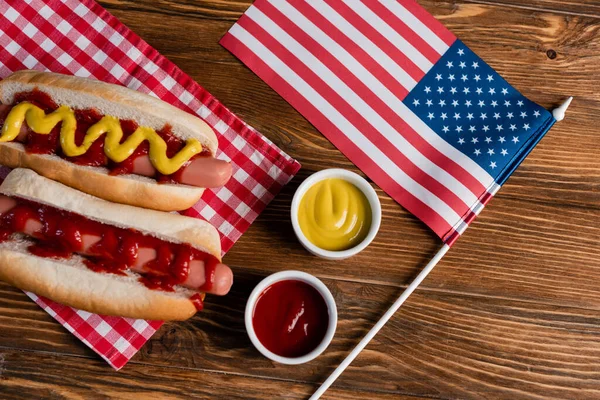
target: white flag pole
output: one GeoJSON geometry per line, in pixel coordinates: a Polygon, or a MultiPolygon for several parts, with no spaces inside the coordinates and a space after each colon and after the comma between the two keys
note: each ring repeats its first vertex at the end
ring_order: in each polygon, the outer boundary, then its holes
{"type": "Polygon", "coordinates": [[[565,116],[565,114],[573,99],[573,97],[570,97],[562,103],[559,107],[555,108],[552,112],[554,118],[559,122],[563,120],[565,116]]]}
{"type": "Polygon", "coordinates": [[[360,353],[391,318],[394,314],[434,268],[450,248],[446,243],[443,246],[422,271],[406,289],[395,302],[368,333],[336,369],[310,398],[312,400],[318,400],[360,353]]]}
{"type": "MultiPolygon", "coordinates": [[[[428,264],[375,325],[344,360],[310,398],[310,400],[318,400],[360,353],[384,326],[401,306],[433,269],[447,252],[450,247],[445,244],[443,246],[428,264]]],[[[553,117],[559,122],[564,119],[565,113],[574,98],[570,97],[558,107],[552,111],[553,117]]]]}

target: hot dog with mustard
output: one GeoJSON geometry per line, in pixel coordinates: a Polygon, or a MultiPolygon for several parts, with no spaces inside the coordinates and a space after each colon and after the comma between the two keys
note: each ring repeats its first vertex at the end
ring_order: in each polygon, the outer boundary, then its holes
{"type": "Polygon", "coordinates": [[[216,159],[217,138],[211,127],[204,121],[151,96],[120,86],[83,78],[52,73],[26,70],[16,72],[0,82],[0,164],[12,167],[28,167],[45,176],[85,192],[111,201],[166,211],[187,209],[197,202],[204,189],[224,185],[232,175],[231,166],[228,162],[216,159]]]}

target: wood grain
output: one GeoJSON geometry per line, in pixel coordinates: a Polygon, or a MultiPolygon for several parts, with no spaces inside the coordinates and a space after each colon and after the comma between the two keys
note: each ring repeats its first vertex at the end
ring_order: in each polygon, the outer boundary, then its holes
{"type": "MultiPolygon", "coordinates": [[[[502,397],[536,398],[542,391],[546,397],[567,398],[582,394],[592,397],[600,396],[600,388],[597,384],[600,374],[595,365],[600,361],[600,320],[597,311],[467,295],[452,294],[442,291],[423,290],[416,293],[342,377],[336,386],[344,390],[367,390],[377,393],[432,397],[477,399],[483,396],[502,397]]],[[[252,288],[262,276],[241,273],[231,294],[223,298],[214,298],[202,314],[187,322],[166,324],[146,345],[125,370],[136,370],[140,364],[212,372],[218,371],[232,375],[259,378],[268,377],[286,382],[311,383],[322,381],[353,345],[376,320],[399,292],[398,288],[332,280],[324,280],[335,296],[340,316],[337,334],[330,348],[314,362],[300,366],[281,366],[268,361],[252,348],[243,325],[244,302],[252,288]]],[[[52,353],[64,353],[75,339],[57,324],[45,324],[51,318],[38,311],[44,321],[40,323],[35,316],[18,315],[20,327],[36,335],[25,335],[9,328],[16,320],[0,320],[0,329],[16,332],[4,342],[6,347],[52,353]],[[49,340],[39,342],[40,336],[49,340]]],[[[87,358],[76,362],[85,366],[95,359],[88,350],[79,346],[69,355],[87,358]]],[[[134,387],[143,383],[130,382],[134,387]]]]}
{"type": "MultiPolygon", "coordinates": [[[[313,384],[234,375],[181,368],[158,367],[146,364],[134,364],[118,374],[106,369],[105,362],[98,360],[82,360],[76,357],[64,357],[5,349],[0,346],[0,393],[3,399],[40,398],[63,399],[108,399],[112,398],[124,400],[135,399],[207,399],[211,398],[232,399],[265,399],[265,394],[282,399],[303,399],[308,397],[315,389],[313,384]],[[41,357],[46,367],[42,371],[39,367],[41,357]]],[[[403,395],[339,389],[332,389],[323,399],[353,400],[358,395],[369,399],[390,400],[416,400],[420,397],[403,395]]]]}
{"type": "MultiPolygon", "coordinates": [[[[600,317],[600,257],[600,141],[597,134],[600,123],[600,2],[589,0],[481,0],[459,1],[419,0],[425,6],[486,61],[527,96],[550,109],[569,95],[576,96],[566,121],[554,127],[401,311],[341,378],[328,398],[507,398],[600,398],[600,317]]],[[[288,211],[294,190],[310,173],[327,167],[356,168],[284,100],[217,43],[220,38],[250,4],[248,0],[166,1],[108,0],[100,3],[250,124],[303,164],[303,170],[266,209],[224,259],[234,268],[236,280],[231,294],[224,298],[210,297],[205,312],[187,322],[166,324],[123,371],[114,373],[88,349],[19,291],[0,283],[0,397],[129,398],[141,396],[167,398],[305,398],[338,364],[439,247],[439,240],[422,224],[377,188],[385,216],[377,240],[360,255],[342,262],[327,262],[308,255],[293,237],[288,211]],[[258,281],[271,272],[293,268],[310,272],[324,279],[336,297],[341,320],[332,346],[314,362],[296,367],[277,366],[260,356],[246,337],[242,316],[247,295],[258,281]]]]}
{"type": "Polygon", "coordinates": [[[512,0],[469,0],[469,2],[490,5],[506,6],[518,8],[527,11],[543,11],[551,13],[560,13],[575,15],[600,17],[600,4],[595,0],[530,0],[526,1],[512,0]]]}

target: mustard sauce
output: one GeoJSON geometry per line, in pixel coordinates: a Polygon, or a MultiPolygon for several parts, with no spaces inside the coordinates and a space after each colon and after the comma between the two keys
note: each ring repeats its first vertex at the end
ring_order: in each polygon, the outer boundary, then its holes
{"type": "Polygon", "coordinates": [[[105,116],[87,130],[83,142],[79,147],[75,142],[77,123],[74,111],[65,105],[46,115],[42,109],[28,102],[22,102],[11,109],[2,128],[0,136],[0,142],[6,142],[13,141],[19,134],[22,125],[25,121],[30,129],[37,134],[49,134],[58,123],[62,122],[60,133],[60,144],[65,155],[69,157],[79,156],[87,152],[95,141],[105,134],[104,151],[107,157],[117,163],[122,162],[132,155],[139,145],[146,139],[149,143],[149,157],[152,164],[162,175],[169,175],[175,173],[193,156],[202,152],[202,145],[195,139],[189,139],[181,150],[170,159],[167,155],[167,145],[164,139],[152,128],[141,126],[121,144],[123,133],[118,117],[105,116]]]}
{"type": "Polygon", "coordinates": [[[333,178],[320,181],[309,188],[300,201],[298,216],[300,228],[309,241],[318,247],[325,250],[336,251],[346,250],[355,246],[365,239],[371,226],[372,211],[368,200],[362,191],[352,184],[342,179],[333,178]]]}

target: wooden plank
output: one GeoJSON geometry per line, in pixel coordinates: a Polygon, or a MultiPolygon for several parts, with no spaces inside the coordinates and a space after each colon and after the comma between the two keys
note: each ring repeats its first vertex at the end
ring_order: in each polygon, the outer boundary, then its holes
{"type": "MultiPolygon", "coordinates": [[[[600,354],[600,318],[597,311],[527,302],[454,294],[432,290],[418,290],[340,379],[336,387],[345,390],[371,390],[383,393],[432,397],[477,399],[484,397],[551,398],[600,397],[600,372],[596,367],[600,354]]],[[[230,374],[304,383],[317,383],[325,378],[374,323],[398,294],[399,288],[330,280],[324,280],[335,296],[340,317],[336,335],[330,348],[314,362],[298,366],[278,365],[261,356],[251,345],[244,328],[243,313],[247,295],[262,276],[240,273],[231,294],[223,298],[211,297],[204,311],[189,321],[166,324],[122,371],[140,384],[151,381],[159,385],[170,385],[171,371],[162,379],[152,376],[146,380],[146,364],[157,370],[167,366],[177,377],[177,371],[218,371],[230,374]]],[[[79,356],[76,363],[82,370],[100,363],[103,376],[113,376],[112,371],[95,357],[89,359],[90,353],[59,325],[44,325],[50,318],[40,311],[36,315],[18,319],[0,318],[1,346],[5,348],[25,349],[57,355],[66,353],[79,356]]],[[[15,307],[0,299],[0,315],[5,315],[7,307],[16,315],[15,307]]],[[[57,367],[61,375],[70,375],[69,367],[57,367]]],[[[34,356],[36,362],[45,364],[47,355],[34,356]]],[[[87,381],[89,375],[83,374],[76,379],[87,381]]],[[[240,385],[247,385],[242,378],[240,385]]]]}
{"type": "MultiPolygon", "coordinates": [[[[466,0],[469,2],[490,5],[494,5],[500,7],[504,6],[513,7],[528,11],[543,11],[553,13],[561,13],[585,16],[600,17],[600,4],[595,0],[528,0],[524,1],[514,0],[466,0]]],[[[429,9],[433,11],[434,3],[427,1],[420,0],[419,2],[429,9]]]]}
{"type": "MultiPolygon", "coordinates": [[[[566,121],[553,129],[416,294],[339,381],[330,398],[398,398],[402,395],[441,398],[599,398],[600,377],[595,366],[600,358],[598,274],[600,150],[596,128],[600,123],[600,93],[592,88],[600,87],[600,26],[597,19],[597,1],[506,0],[459,2],[429,0],[421,2],[523,93],[549,108],[569,93],[577,96],[566,121]],[[530,11],[532,7],[580,16],[530,11]]],[[[329,142],[265,84],[218,44],[218,40],[249,5],[249,1],[224,1],[138,2],[114,0],[101,2],[133,30],[177,64],[233,110],[303,164],[302,173],[274,201],[226,257],[237,277],[231,296],[209,299],[207,311],[187,322],[166,324],[123,371],[116,373],[20,292],[0,283],[0,351],[5,361],[0,363],[0,393],[23,397],[58,396],[77,398],[108,396],[123,398],[138,396],[260,398],[272,393],[274,397],[304,398],[328,375],[432,255],[440,242],[418,221],[379,190],[386,218],[376,242],[363,254],[343,262],[325,262],[306,254],[292,235],[288,208],[295,188],[310,173],[328,166],[355,169],[329,142]],[[297,367],[278,366],[264,359],[253,349],[244,331],[242,314],[245,301],[252,287],[266,274],[288,268],[302,269],[323,277],[334,293],[340,310],[339,330],[330,349],[315,362],[297,367]],[[28,349],[35,352],[14,351],[7,348],[28,349]]]]}
{"type": "MultiPolygon", "coordinates": [[[[0,348],[0,392],[3,399],[59,398],[64,399],[135,399],[144,398],[167,399],[210,398],[229,399],[265,399],[268,393],[269,398],[294,399],[306,399],[314,390],[314,385],[308,383],[283,381],[186,369],[158,367],[144,364],[131,365],[125,370],[117,372],[108,369],[102,361],[81,359],[76,357],[49,355],[32,352],[22,352],[0,348]]],[[[352,391],[333,388],[323,399],[353,400],[359,395],[370,399],[391,400],[414,400],[419,398],[407,395],[381,393],[370,391],[352,391]]]]}

